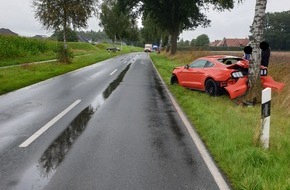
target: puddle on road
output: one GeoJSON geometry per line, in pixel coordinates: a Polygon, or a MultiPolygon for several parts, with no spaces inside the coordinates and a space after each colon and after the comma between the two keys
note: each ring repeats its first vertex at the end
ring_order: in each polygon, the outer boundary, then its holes
{"type": "Polygon", "coordinates": [[[57,168],[62,162],[76,140],[82,134],[86,128],[91,118],[94,114],[105,102],[116,88],[119,86],[131,65],[130,63],[118,76],[114,81],[110,83],[106,89],[94,99],[90,105],[80,112],[64,131],[58,136],[55,140],[45,151],[39,160],[37,165],[29,168],[24,174],[22,178],[19,182],[14,189],[18,190],[27,189],[40,189],[44,187],[48,183],[50,179],[54,174],[57,168]]]}

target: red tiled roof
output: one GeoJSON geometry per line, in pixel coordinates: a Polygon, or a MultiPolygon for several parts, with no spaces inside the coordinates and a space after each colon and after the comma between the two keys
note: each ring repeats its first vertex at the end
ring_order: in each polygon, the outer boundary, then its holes
{"type": "Polygon", "coordinates": [[[238,38],[225,38],[216,46],[223,47],[243,47],[248,45],[250,41],[249,39],[245,38],[244,39],[238,38]]]}

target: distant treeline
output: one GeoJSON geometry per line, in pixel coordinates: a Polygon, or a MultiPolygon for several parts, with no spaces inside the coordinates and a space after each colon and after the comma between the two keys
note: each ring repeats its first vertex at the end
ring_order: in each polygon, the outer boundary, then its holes
{"type": "MultiPolygon", "coordinates": [[[[95,42],[106,42],[111,41],[104,31],[99,30],[98,32],[92,30],[90,31],[78,31],[68,30],[67,33],[67,41],[70,42],[77,42],[80,40],[79,37],[85,38],[88,40],[95,42]]],[[[63,35],[62,31],[57,31],[49,37],[53,40],[63,41],[63,35]]]]}

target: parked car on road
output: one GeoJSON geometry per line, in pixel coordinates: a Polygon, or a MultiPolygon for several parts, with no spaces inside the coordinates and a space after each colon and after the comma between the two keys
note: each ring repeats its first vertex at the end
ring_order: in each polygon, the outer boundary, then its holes
{"type": "MultiPolygon", "coordinates": [[[[236,98],[245,94],[248,89],[248,75],[249,61],[239,57],[224,55],[216,55],[210,56],[202,57],[185,66],[177,67],[173,70],[171,80],[171,84],[177,83],[182,86],[187,88],[199,90],[204,91],[208,94],[212,96],[216,96],[224,92],[228,92],[231,99],[236,98]]],[[[272,77],[268,75],[268,71],[267,67],[261,66],[260,72],[262,85],[264,88],[269,87],[278,91],[282,90],[284,86],[284,83],[276,82],[272,77]]]]}
{"type": "Polygon", "coordinates": [[[110,51],[117,52],[115,51],[120,51],[120,48],[116,47],[108,47],[106,50],[110,52],[110,51]]]}

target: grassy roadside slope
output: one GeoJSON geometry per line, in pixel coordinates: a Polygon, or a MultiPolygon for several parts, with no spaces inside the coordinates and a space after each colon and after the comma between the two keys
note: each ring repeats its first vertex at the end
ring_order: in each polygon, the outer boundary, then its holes
{"type": "MultiPolygon", "coordinates": [[[[61,43],[47,39],[38,39],[16,36],[10,36],[0,35],[0,67],[34,62],[47,60],[56,59],[57,53],[59,46],[63,43],[61,43]]],[[[75,56],[83,55],[87,54],[94,53],[100,49],[104,49],[110,44],[105,44],[93,45],[88,43],[80,42],[68,42],[68,46],[75,56]]],[[[125,51],[129,49],[125,47],[125,51]]]]}
{"type": "MultiPolygon", "coordinates": [[[[254,138],[257,128],[260,124],[260,106],[246,108],[237,106],[228,96],[214,97],[210,97],[202,92],[192,91],[188,90],[176,85],[172,86],[169,83],[172,69],[176,66],[183,64],[194,59],[194,56],[202,56],[210,52],[201,52],[197,55],[181,55],[169,58],[163,55],[151,55],[152,59],[157,68],[170,90],[173,94],[191,122],[192,122],[216,161],[229,178],[234,189],[280,190],[290,189],[290,127],[289,112],[285,112],[285,108],[290,106],[288,101],[284,102],[285,105],[279,101],[284,97],[288,97],[289,84],[287,84],[282,94],[273,94],[273,105],[271,117],[271,146],[270,150],[266,151],[254,144],[254,138]]],[[[278,73],[274,66],[272,69],[272,75],[275,79],[278,73]]],[[[288,80],[280,76],[279,77],[283,81],[288,80]]],[[[283,67],[279,65],[278,70],[283,67]]],[[[290,77],[286,75],[283,77],[290,77]]]]}

